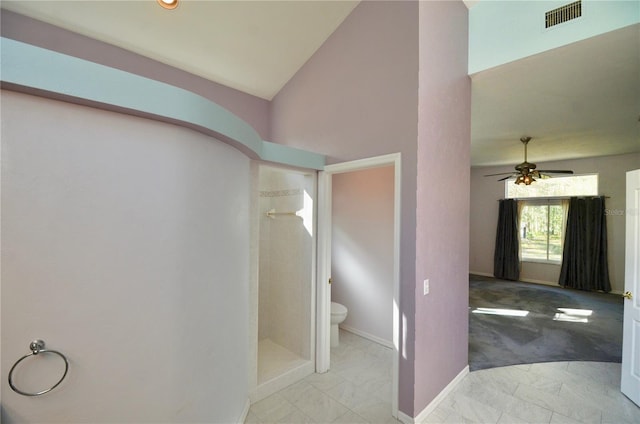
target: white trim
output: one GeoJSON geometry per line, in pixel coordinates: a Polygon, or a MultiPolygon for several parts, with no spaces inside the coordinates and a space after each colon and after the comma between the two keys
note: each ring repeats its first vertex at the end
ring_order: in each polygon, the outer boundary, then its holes
{"type": "Polygon", "coordinates": [[[495,276],[491,273],[482,272],[478,271],[469,271],[469,274],[472,275],[477,275],[482,276],[493,277],[495,276]]]}
{"type": "Polygon", "coordinates": [[[404,423],[409,424],[419,423],[424,422],[429,415],[434,411],[443,399],[453,391],[456,387],[469,373],[469,366],[467,365],[423,410],[414,417],[411,417],[401,412],[398,413],[398,419],[404,423]]]}
{"type": "Polygon", "coordinates": [[[549,286],[561,287],[558,282],[544,281],[545,280],[528,279],[522,278],[518,281],[524,282],[537,284],[549,286]]]}
{"type": "Polygon", "coordinates": [[[310,346],[309,354],[310,358],[313,362],[313,371],[316,369],[314,352],[316,352],[316,331],[317,327],[316,322],[317,316],[316,312],[317,304],[316,295],[317,297],[317,272],[313,272],[317,270],[318,228],[318,172],[313,172],[313,192],[312,197],[314,204],[312,208],[312,226],[313,232],[312,236],[311,269],[311,306],[311,313],[309,323],[310,329],[309,338],[310,346]]]}
{"type": "Polygon", "coordinates": [[[247,398],[242,412],[239,418],[236,422],[239,424],[244,424],[247,418],[251,403],[249,398],[247,398]]]}
{"type": "Polygon", "coordinates": [[[399,165],[401,153],[394,153],[381,156],[373,157],[324,166],[324,171],[330,174],[336,174],[379,167],[399,165]]]}
{"type": "Polygon", "coordinates": [[[330,311],[331,287],[327,283],[331,274],[330,264],[331,252],[331,211],[332,207],[331,198],[331,175],[321,170],[318,174],[318,207],[317,220],[318,224],[317,231],[317,259],[316,264],[317,268],[316,289],[317,294],[316,319],[316,373],[328,372],[330,365],[330,311]]]}
{"type": "Polygon", "coordinates": [[[376,343],[388,348],[393,349],[393,342],[379,337],[374,335],[354,328],[349,326],[341,325],[339,327],[344,330],[352,333],[376,343]]]}
{"type": "Polygon", "coordinates": [[[392,324],[393,344],[392,367],[392,387],[391,412],[393,417],[398,417],[398,384],[400,345],[400,335],[399,331],[400,315],[399,301],[400,297],[400,239],[401,217],[401,187],[402,173],[400,152],[325,166],[324,171],[319,172],[318,185],[318,232],[317,293],[316,372],[327,372],[330,365],[330,285],[326,284],[331,274],[330,266],[331,252],[331,175],[342,173],[387,166],[394,166],[394,205],[393,304],[393,320],[392,324]]]}
{"type": "Polygon", "coordinates": [[[312,361],[308,361],[279,375],[265,382],[260,383],[250,394],[250,399],[251,403],[255,403],[297,382],[314,373],[314,366],[312,361]]]}
{"type": "MultiPolygon", "coordinates": [[[[528,283],[537,284],[554,287],[561,287],[558,282],[554,282],[532,279],[525,279],[521,278],[519,281],[528,283]]],[[[476,271],[469,271],[469,275],[476,275],[481,276],[494,277],[493,274],[476,271]]],[[[613,290],[608,294],[617,294],[621,295],[622,291],[613,290]]]]}

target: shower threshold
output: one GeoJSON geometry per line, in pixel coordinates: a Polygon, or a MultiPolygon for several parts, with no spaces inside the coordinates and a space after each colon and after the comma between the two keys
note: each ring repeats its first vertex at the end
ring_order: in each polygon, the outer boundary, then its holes
{"type": "Polygon", "coordinates": [[[262,399],[267,396],[315,372],[315,368],[313,363],[310,359],[305,359],[269,339],[263,339],[258,342],[258,367],[257,384],[258,386],[251,396],[252,403],[262,399]]]}
{"type": "Polygon", "coordinates": [[[263,383],[279,376],[293,369],[300,367],[309,361],[303,358],[291,351],[267,338],[259,341],[258,346],[258,384],[263,383]]]}

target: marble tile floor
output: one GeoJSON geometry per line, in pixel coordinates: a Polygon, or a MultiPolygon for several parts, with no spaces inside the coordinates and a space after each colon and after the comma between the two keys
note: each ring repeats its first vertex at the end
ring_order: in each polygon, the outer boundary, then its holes
{"type": "MultiPolygon", "coordinates": [[[[619,392],[620,364],[595,362],[555,362],[518,365],[470,372],[422,423],[552,423],[594,423],[607,424],[640,423],[640,409],[619,392]]],[[[314,374],[252,405],[245,423],[378,423],[382,424],[399,423],[391,415],[391,350],[348,332],[340,330],[341,345],[331,351],[332,370],[324,374],[314,374]]]]}

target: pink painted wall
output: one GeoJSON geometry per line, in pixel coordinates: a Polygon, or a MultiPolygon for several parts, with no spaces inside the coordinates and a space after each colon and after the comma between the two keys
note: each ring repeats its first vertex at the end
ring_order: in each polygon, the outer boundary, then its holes
{"type": "Polygon", "coordinates": [[[470,130],[471,87],[467,72],[467,10],[463,2],[420,2],[419,14],[420,26],[420,87],[419,91],[418,164],[415,312],[416,329],[415,340],[415,397],[414,414],[420,413],[438,393],[468,365],[468,285],[470,130]],[[423,281],[427,277],[430,281],[430,295],[423,296],[423,281]]]}
{"type": "Polygon", "coordinates": [[[401,256],[401,334],[407,335],[401,340],[399,409],[411,417],[421,411],[467,363],[467,311],[468,231],[470,88],[466,73],[467,43],[467,11],[462,2],[368,1],[361,3],[308,62],[289,82],[271,103],[216,84],[124,50],[6,11],[2,12],[2,35],[172,84],[203,95],[235,113],[255,128],[262,137],[287,145],[327,154],[331,163],[397,152],[402,153],[401,256]],[[422,298],[422,281],[425,277],[432,280],[432,294],[422,298]]]}
{"type": "Polygon", "coordinates": [[[331,294],[332,300],[348,307],[348,314],[342,326],[375,341],[392,344],[393,312],[393,285],[394,181],[394,166],[382,167],[332,175],[332,268],[331,275],[333,280],[331,294]]]}
{"type": "Polygon", "coordinates": [[[407,326],[400,332],[410,335],[400,343],[407,348],[401,353],[399,378],[400,410],[409,413],[413,411],[413,317],[415,270],[416,153],[418,133],[418,2],[362,2],[272,101],[272,139],[280,143],[326,154],[330,162],[338,162],[398,152],[402,152],[401,261],[401,313],[407,326]]]}
{"type": "MultiPolygon", "coordinates": [[[[1,262],[2,349],[1,354],[2,404],[0,420],[5,423],[168,423],[239,422],[248,397],[248,351],[249,237],[250,160],[238,150],[197,132],[174,125],[8,91],[2,89],[1,162],[2,239],[1,262]],[[6,382],[12,364],[28,351],[29,342],[36,337],[42,338],[50,349],[62,351],[70,362],[69,373],[61,385],[47,395],[33,399],[12,392],[6,382]]],[[[18,368],[16,384],[24,390],[43,390],[58,379],[62,370],[52,360],[50,367],[18,368]]]]}
{"type": "Polygon", "coordinates": [[[331,163],[395,152],[402,152],[401,279],[401,334],[407,335],[401,341],[399,380],[399,410],[414,417],[467,365],[468,316],[469,151],[470,135],[470,82],[467,76],[467,10],[462,2],[362,2],[318,51],[274,99],[272,106],[272,139],[281,143],[327,154],[331,163]],[[432,280],[432,295],[422,297],[422,281],[425,277],[432,280]]]}
{"type": "Polygon", "coordinates": [[[129,72],[179,87],[198,94],[215,102],[233,113],[251,125],[263,139],[268,140],[269,134],[269,102],[265,100],[213,82],[118,47],[65,30],[43,22],[6,10],[2,10],[0,27],[2,36],[13,39],[129,72]]]}

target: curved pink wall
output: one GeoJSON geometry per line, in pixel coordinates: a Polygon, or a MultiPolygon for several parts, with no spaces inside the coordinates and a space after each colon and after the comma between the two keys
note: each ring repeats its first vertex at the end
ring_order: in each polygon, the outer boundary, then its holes
{"type": "MultiPolygon", "coordinates": [[[[248,398],[248,365],[245,353],[248,349],[248,289],[250,160],[236,149],[191,130],[164,123],[4,90],[2,90],[2,356],[2,422],[43,423],[238,422],[248,398]],[[30,340],[41,337],[50,349],[62,351],[70,361],[69,373],[60,386],[41,398],[28,398],[12,392],[6,385],[8,372],[15,361],[27,352],[30,340]]],[[[38,368],[49,373],[34,383],[33,372],[25,368],[27,388],[44,389],[58,368],[38,368]]]]}

